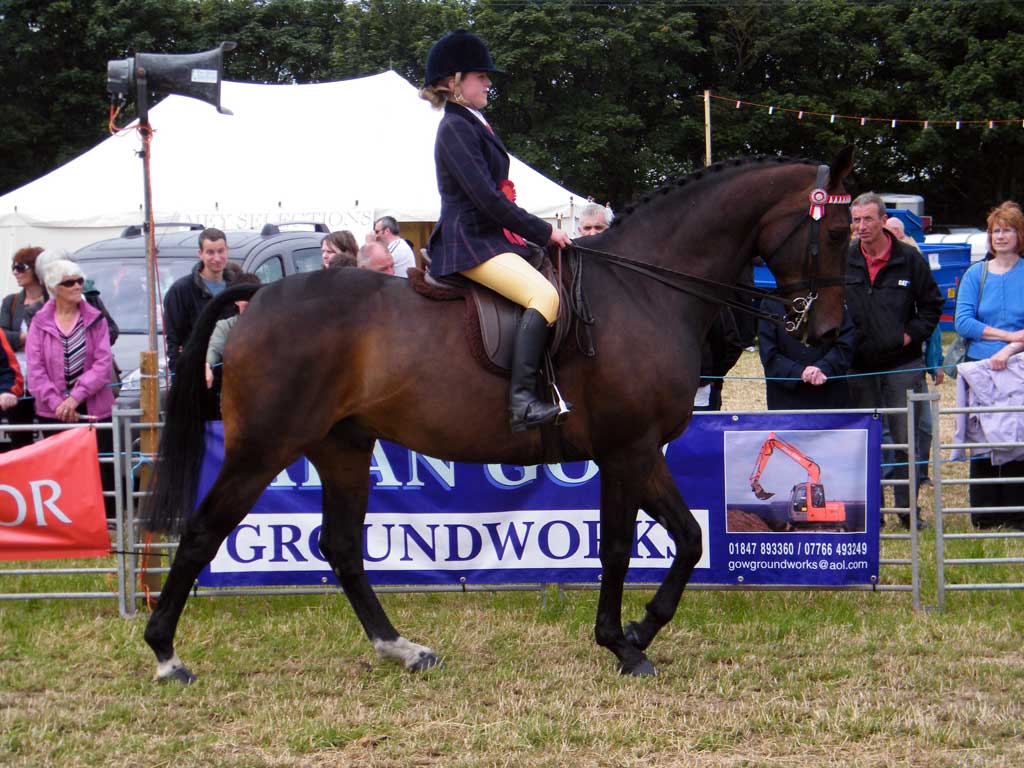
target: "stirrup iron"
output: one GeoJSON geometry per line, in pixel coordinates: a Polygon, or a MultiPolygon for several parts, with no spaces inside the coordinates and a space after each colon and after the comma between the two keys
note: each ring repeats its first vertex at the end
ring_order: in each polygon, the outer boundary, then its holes
{"type": "Polygon", "coordinates": [[[555,426],[563,423],[568,415],[571,411],[571,405],[565,401],[553,378],[550,382],[550,387],[552,391],[553,400],[558,406],[559,410],[554,422],[555,426]]]}

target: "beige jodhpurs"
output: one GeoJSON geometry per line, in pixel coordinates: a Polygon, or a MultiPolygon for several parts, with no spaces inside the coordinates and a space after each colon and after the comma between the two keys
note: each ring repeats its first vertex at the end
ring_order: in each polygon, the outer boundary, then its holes
{"type": "Polygon", "coordinates": [[[557,292],[548,280],[516,253],[507,252],[499,254],[476,266],[461,273],[468,278],[491,289],[522,306],[536,310],[546,319],[549,325],[553,324],[557,318],[559,301],[557,292]]]}

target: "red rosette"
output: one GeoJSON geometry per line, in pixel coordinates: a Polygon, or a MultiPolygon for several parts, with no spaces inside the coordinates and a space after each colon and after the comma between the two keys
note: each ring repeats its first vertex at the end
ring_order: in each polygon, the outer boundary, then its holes
{"type": "Polygon", "coordinates": [[[516,202],[516,192],[514,184],[511,180],[506,179],[499,182],[499,189],[506,197],[510,202],[516,202]]]}

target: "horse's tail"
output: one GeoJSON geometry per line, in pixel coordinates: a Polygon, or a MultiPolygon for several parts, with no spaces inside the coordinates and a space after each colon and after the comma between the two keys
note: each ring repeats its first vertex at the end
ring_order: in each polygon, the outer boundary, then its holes
{"type": "Polygon", "coordinates": [[[165,533],[179,533],[195,504],[204,446],[204,421],[203,405],[208,393],[205,381],[205,364],[208,344],[214,328],[224,309],[231,301],[249,300],[262,285],[248,283],[229,287],[209,302],[201,313],[177,362],[177,368],[167,397],[165,418],[149,494],[143,502],[142,512],[149,531],[165,533]]]}

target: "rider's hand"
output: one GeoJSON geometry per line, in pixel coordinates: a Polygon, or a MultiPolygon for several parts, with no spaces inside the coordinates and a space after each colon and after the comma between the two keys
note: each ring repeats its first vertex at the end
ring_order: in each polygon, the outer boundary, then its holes
{"type": "Polygon", "coordinates": [[[0,411],[5,411],[17,405],[19,399],[12,392],[0,393],[0,411]]]}
{"type": "Polygon", "coordinates": [[[568,248],[571,244],[571,239],[568,234],[564,231],[556,228],[552,228],[552,232],[549,241],[548,245],[556,245],[560,248],[568,248]]]}

